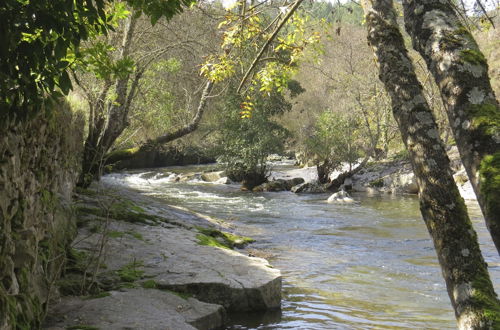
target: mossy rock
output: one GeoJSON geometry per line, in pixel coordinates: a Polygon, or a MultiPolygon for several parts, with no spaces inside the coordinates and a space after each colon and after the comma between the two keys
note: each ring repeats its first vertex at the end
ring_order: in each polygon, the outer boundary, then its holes
{"type": "Polygon", "coordinates": [[[196,236],[200,245],[214,246],[215,247],[230,249],[237,248],[241,248],[250,243],[255,242],[255,240],[251,238],[237,235],[231,233],[223,232],[217,229],[200,227],[195,228],[201,233],[196,236]]]}
{"type": "Polygon", "coordinates": [[[379,178],[374,180],[373,180],[369,182],[369,186],[375,188],[380,188],[384,186],[384,180],[383,178],[379,178]]]}

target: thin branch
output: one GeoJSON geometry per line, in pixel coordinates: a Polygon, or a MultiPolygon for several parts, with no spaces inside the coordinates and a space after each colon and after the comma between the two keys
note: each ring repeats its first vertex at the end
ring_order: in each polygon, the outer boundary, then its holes
{"type": "Polygon", "coordinates": [[[273,33],[262,47],[260,51],[252,63],[242,79],[237,89],[237,93],[241,93],[240,92],[243,86],[248,78],[250,74],[256,66],[260,59],[263,55],[266,50],[272,42],[276,37],[281,29],[285,24],[288,20],[298,8],[303,1],[304,0],[297,0],[290,9],[289,11],[283,19],[279,24],[273,33]]]}

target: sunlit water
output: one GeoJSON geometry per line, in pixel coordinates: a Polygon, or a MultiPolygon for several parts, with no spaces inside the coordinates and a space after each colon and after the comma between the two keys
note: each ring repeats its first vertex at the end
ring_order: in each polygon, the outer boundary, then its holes
{"type": "MultiPolygon", "coordinates": [[[[132,174],[114,174],[103,178],[106,183],[128,186],[163,200],[168,204],[179,205],[192,210],[224,219],[233,224],[239,233],[258,239],[251,247],[264,250],[273,255],[270,261],[283,275],[283,299],[281,312],[246,314],[234,317],[228,329],[372,329],[403,328],[430,329],[455,329],[453,313],[431,241],[419,213],[417,197],[404,196],[353,194],[357,204],[342,205],[326,203],[327,194],[299,195],[288,192],[274,193],[252,193],[240,191],[238,185],[220,185],[198,182],[173,183],[164,175],[136,173],[132,174]]],[[[495,283],[500,283],[499,259],[489,239],[477,206],[470,203],[469,209],[482,244],[482,251],[490,267],[490,273],[495,283]]],[[[161,169],[159,172],[182,171],[178,169],[161,169]]]]}

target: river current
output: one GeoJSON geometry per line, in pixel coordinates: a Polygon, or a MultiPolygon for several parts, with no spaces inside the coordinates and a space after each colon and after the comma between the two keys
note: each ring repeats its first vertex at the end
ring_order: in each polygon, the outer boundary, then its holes
{"type": "MultiPolygon", "coordinates": [[[[173,182],[163,173],[206,170],[206,167],[184,167],[108,175],[103,178],[106,183],[136,189],[145,194],[164,200],[166,204],[180,206],[225,220],[240,234],[254,238],[258,241],[249,247],[268,254],[271,265],[281,270],[283,277],[283,299],[281,311],[238,315],[234,316],[228,329],[456,329],[455,320],[433,246],[418,210],[418,199],[414,196],[352,194],[356,204],[326,204],[327,194],[294,194],[290,192],[270,193],[252,193],[240,191],[239,186],[206,183],[196,180],[188,182],[173,182]]],[[[478,206],[468,201],[469,212],[479,235],[482,251],[489,266],[490,274],[498,293],[500,281],[500,267],[499,258],[486,230],[478,206]]],[[[287,165],[281,170],[292,169],[287,165]]]]}

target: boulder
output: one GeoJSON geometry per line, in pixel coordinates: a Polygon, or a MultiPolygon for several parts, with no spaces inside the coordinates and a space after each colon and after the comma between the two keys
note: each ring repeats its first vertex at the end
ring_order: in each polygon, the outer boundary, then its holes
{"type": "Polygon", "coordinates": [[[297,193],[323,193],[327,192],[327,191],[324,185],[323,185],[317,181],[313,181],[309,182],[303,183],[293,186],[291,189],[292,192],[297,193]]]}
{"type": "Polygon", "coordinates": [[[217,184],[229,184],[234,183],[227,177],[222,177],[216,181],[214,182],[217,184]]]}
{"type": "Polygon", "coordinates": [[[226,171],[215,171],[213,172],[206,172],[201,174],[201,178],[203,181],[210,182],[216,182],[221,179],[227,176],[225,172],[226,171]]]}
{"type": "Polygon", "coordinates": [[[346,191],[342,190],[338,192],[331,195],[327,200],[328,203],[352,203],[355,201],[352,198],[346,191]]]}
{"type": "Polygon", "coordinates": [[[299,184],[304,183],[304,179],[302,178],[294,178],[292,179],[279,179],[265,183],[262,184],[252,189],[254,190],[251,191],[258,192],[266,191],[269,192],[288,191],[290,190],[295,186],[299,184]]]}

